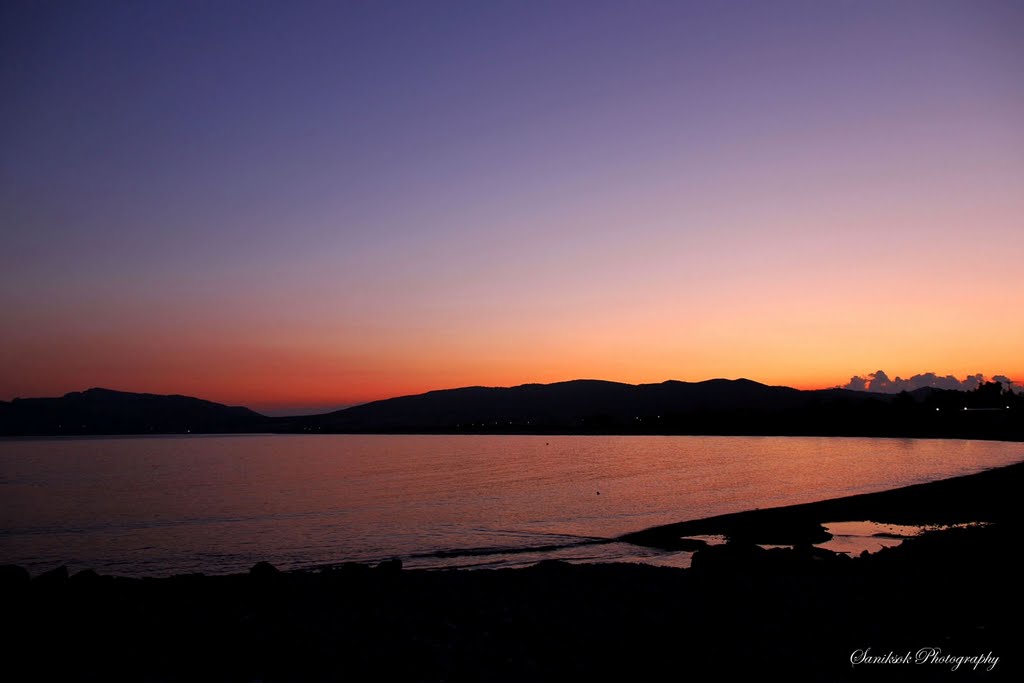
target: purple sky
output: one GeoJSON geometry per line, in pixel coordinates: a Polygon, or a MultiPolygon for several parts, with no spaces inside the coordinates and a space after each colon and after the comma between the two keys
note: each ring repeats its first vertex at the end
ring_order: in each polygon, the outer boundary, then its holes
{"type": "Polygon", "coordinates": [[[800,386],[829,386],[881,366],[908,376],[922,372],[1024,375],[1024,277],[1024,2],[230,2],[5,2],[0,10],[0,302],[5,312],[0,398],[60,393],[92,386],[184,393],[260,407],[335,405],[444,386],[521,383],[590,376],[629,381],[739,376],[800,386]]]}

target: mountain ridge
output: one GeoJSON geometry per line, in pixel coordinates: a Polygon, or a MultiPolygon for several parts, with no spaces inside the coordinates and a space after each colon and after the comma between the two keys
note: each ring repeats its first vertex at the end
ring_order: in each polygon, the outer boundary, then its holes
{"type": "Polygon", "coordinates": [[[86,390],[69,392],[60,397],[16,398],[8,402],[0,401],[0,435],[33,435],[56,436],[62,435],[200,433],[224,432],[229,433],[256,431],[270,419],[245,407],[225,405],[203,399],[177,394],[166,395],[123,391],[93,386],[86,390]]]}
{"type": "Polygon", "coordinates": [[[0,435],[11,436],[194,433],[395,433],[682,434],[903,436],[1024,439],[1024,397],[989,385],[972,392],[932,389],[896,394],[883,394],[842,389],[805,390],[763,384],[746,378],[732,379],[717,378],[698,382],[668,380],[659,383],[631,384],[594,379],[571,380],[547,384],[531,383],[508,387],[457,387],[379,400],[327,413],[286,417],[269,417],[240,406],[229,406],[196,397],[127,392],[99,387],[71,392],[56,398],[20,398],[0,403],[0,435]]]}

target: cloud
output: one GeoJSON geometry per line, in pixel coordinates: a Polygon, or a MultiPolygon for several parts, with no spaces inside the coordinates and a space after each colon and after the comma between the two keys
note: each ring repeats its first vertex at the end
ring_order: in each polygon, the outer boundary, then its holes
{"type": "Polygon", "coordinates": [[[857,391],[868,391],[868,380],[859,376],[851,377],[850,382],[842,388],[857,391]]]}
{"type": "MultiPolygon", "coordinates": [[[[842,388],[858,391],[866,391],[882,393],[895,393],[929,387],[938,389],[971,391],[987,381],[982,373],[967,375],[962,381],[951,375],[941,376],[932,372],[917,374],[907,379],[898,376],[892,380],[882,369],[864,376],[851,377],[850,382],[842,388]]],[[[990,381],[996,381],[1015,391],[1024,390],[1024,386],[1005,375],[994,375],[990,381]]]]}

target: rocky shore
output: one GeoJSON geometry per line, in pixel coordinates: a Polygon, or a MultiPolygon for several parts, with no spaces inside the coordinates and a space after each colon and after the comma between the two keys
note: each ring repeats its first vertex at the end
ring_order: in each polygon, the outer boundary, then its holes
{"type": "Polygon", "coordinates": [[[374,567],[352,564],[316,571],[282,572],[263,562],[246,574],[136,579],[57,569],[31,578],[22,567],[0,567],[6,680],[145,681],[455,681],[702,680],[738,675],[800,680],[1003,680],[1021,675],[1022,595],[1017,549],[1022,530],[1019,497],[1024,481],[1024,463],[971,476],[881,493],[660,527],[637,536],[636,542],[667,543],[691,533],[726,533],[732,542],[697,551],[691,570],[625,564],[583,565],[547,562],[525,569],[428,571],[402,569],[397,560],[374,567]],[[876,554],[852,558],[812,548],[806,535],[822,522],[842,519],[924,523],[987,522],[984,526],[933,531],[876,554]],[[764,550],[765,529],[794,548],[764,550]]]}

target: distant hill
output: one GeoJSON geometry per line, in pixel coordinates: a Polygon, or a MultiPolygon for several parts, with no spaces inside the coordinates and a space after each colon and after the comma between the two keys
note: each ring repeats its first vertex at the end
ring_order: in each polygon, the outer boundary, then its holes
{"type": "Polygon", "coordinates": [[[508,388],[472,387],[428,392],[424,394],[383,400],[309,418],[307,424],[314,424],[325,430],[410,430],[517,428],[527,427],[589,429],[647,426],[695,412],[730,413],[755,409],[773,413],[800,402],[805,392],[785,387],[773,387],[746,380],[716,380],[697,383],[670,381],[659,384],[634,385],[596,380],[579,380],[549,384],[529,384],[508,388]]]}
{"type": "Polygon", "coordinates": [[[961,436],[975,438],[1024,438],[1024,403],[1018,395],[1006,400],[1022,402],[1019,410],[1008,410],[978,393],[926,389],[906,394],[882,394],[836,389],[809,391],[761,384],[747,379],[716,379],[695,383],[672,381],[656,384],[633,385],[594,380],[579,380],[545,385],[531,384],[508,388],[468,387],[378,401],[322,415],[296,418],[280,422],[280,431],[335,433],[408,432],[437,433],[712,434],[923,436],[961,436]],[[977,406],[983,398],[991,409],[963,411],[965,407],[977,406]]]}
{"type": "Polygon", "coordinates": [[[8,402],[0,401],[0,435],[58,435],[180,433],[223,433],[261,431],[268,428],[273,421],[244,407],[233,407],[185,396],[122,392],[98,387],[81,392],[72,392],[58,398],[40,398],[18,399],[8,402]]]}
{"type": "Polygon", "coordinates": [[[637,385],[594,380],[580,380],[550,384],[530,384],[508,388],[466,387],[382,400],[325,414],[272,419],[245,408],[232,407],[188,397],[130,393],[99,389],[71,393],[59,398],[21,399],[0,403],[0,435],[46,435],[269,432],[288,433],[470,433],[597,434],[693,434],[948,437],[1024,440],[1024,396],[1003,393],[997,384],[971,392],[925,389],[903,394],[882,394],[836,389],[809,391],[761,384],[747,379],[716,379],[694,383],[674,381],[637,385]]]}

